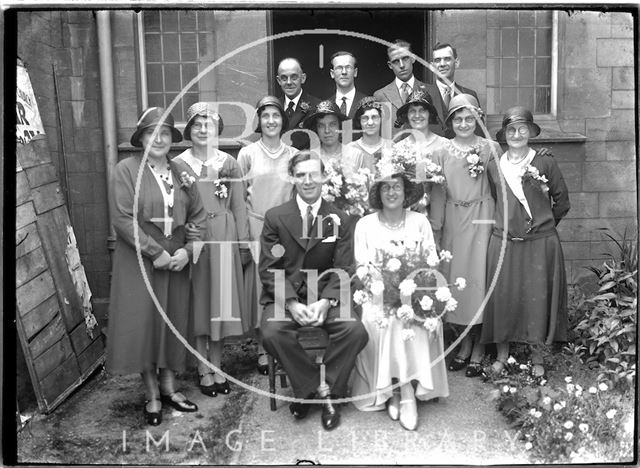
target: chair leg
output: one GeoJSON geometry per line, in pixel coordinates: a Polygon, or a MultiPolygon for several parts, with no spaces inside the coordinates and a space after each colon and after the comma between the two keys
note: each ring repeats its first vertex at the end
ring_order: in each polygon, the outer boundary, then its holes
{"type": "Polygon", "coordinates": [[[280,380],[281,388],[286,388],[287,386],[287,382],[286,373],[285,375],[284,373],[280,375],[280,380]]]}
{"type": "MultiPolygon", "coordinates": [[[[268,353],[268,368],[269,376],[268,374],[269,384],[269,392],[274,395],[276,391],[275,363],[274,358],[268,353]]],[[[275,397],[271,396],[270,399],[270,407],[271,411],[276,411],[276,401],[275,397]]]]}

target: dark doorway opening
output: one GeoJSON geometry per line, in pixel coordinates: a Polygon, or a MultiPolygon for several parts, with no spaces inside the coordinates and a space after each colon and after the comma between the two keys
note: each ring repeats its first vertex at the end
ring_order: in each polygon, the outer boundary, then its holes
{"type": "MultiPolygon", "coordinates": [[[[329,74],[330,65],[329,59],[334,52],[344,50],[353,53],[357,59],[358,73],[355,83],[357,89],[369,95],[394,79],[393,73],[387,66],[386,46],[382,44],[365,39],[337,34],[315,34],[289,37],[278,39],[273,42],[273,60],[274,69],[283,58],[294,57],[300,60],[307,78],[304,90],[321,99],[325,99],[335,92],[335,84],[329,74]]],[[[427,57],[427,11],[422,9],[408,10],[303,9],[305,10],[274,10],[272,14],[273,34],[306,29],[328,29],[362,33],[391,42],[396,39],[404,39],[411,43],[413,52],[420,57],[427,57]]],[[[415,77],[424,81],[428,74],[424,67],[416,63],[414,70],[415,77]]],[[[271,76],[277,96],[281,94],[275,79],[271,76]]]]}

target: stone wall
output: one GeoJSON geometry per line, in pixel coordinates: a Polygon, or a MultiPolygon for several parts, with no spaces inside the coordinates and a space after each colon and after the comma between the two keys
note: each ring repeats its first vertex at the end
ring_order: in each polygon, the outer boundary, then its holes
{"type": "MultiPolygon", "coordinates": [[[[627,228],[633,236],[637,229],[637,174],[636,167],[634,89],[634,58],[633,19],[631,13],[617,12],[606,13],[578,11],[569,13],[560,11],[558,16],[558,95],[556,119],[539,122],[548,136],[543,145],[553,148],[570,191],[571,211],[558,227],[563,244],[569,281],[574,282],[589,272],[584,267],[599,262],[606,252],[616,251],[612,242],[606,242],[599,228],[608,228],[622,235],[627,228]],[[585,143],[569,143],[563,140],[563,132],[570,135],[580,134],[587,138],[585,143]]],[[[447,10],[432,13],[436,30],[434,36],[438,41],[452,43],[457,47],[461,62],[455,78],[462,83],[477,90],[482,104],[486,104],[486,19],[497,11],[447,10]]]]}
{"type": "Polygon", "coordinates": [[[107,194],[104,159],[97,40],[94,13],[85,11],[36,11],[18,13],[18,36],[17,41],[18,55],[24,61],[29,73],[47,137],[48,144],[63,187],[67,186],[67,202],[81,257],[94,298],[106,298],[109,294],[110,257],[107,247],[108,224],[107,209],[107,194]],[[58,93],[54,84],[54,69],[58,93]]]}

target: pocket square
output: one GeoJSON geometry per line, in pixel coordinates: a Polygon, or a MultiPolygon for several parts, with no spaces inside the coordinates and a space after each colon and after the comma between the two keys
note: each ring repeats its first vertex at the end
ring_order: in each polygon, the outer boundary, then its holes
{"type": "Polygon", "coordinates": [[[338,237],[334,235],[322,240],[321,243],[331,243],[336,242],[337,238],[338,237]]]}

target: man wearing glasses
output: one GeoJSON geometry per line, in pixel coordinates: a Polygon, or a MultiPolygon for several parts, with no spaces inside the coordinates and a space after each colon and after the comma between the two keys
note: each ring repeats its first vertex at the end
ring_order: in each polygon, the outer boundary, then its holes
{"type": "MultiPolygon", "coordinates": [[[[306,76],[299,61],[294,58],[285,58],[279,63],[276,79],[282,90],[284,95],[283,106],[288,119],[288,126],[285,131],[301,128],[301,121],[314,109],[321,100],[303,90],[302,87],[306,80],[306,76]]],[[[310,144],[309,136],[305,133],[301,131],[291,133],[291,138],[292,146],[298,149],[308,149],[310,144]]]]}
{"type": "Polygon", "coordinates": [[[358,72],[356,58],[352,53],[345,51],[338,51],[332,55],[330,62],[332,66],[330,73],[331,78],[333,78],[336,84],[336,93],[327,99],[334,101],[342,113],[352,119],[361,99],[367,96],[366,94],[358,91],[355,87],[355,78],[358,72]]]}

